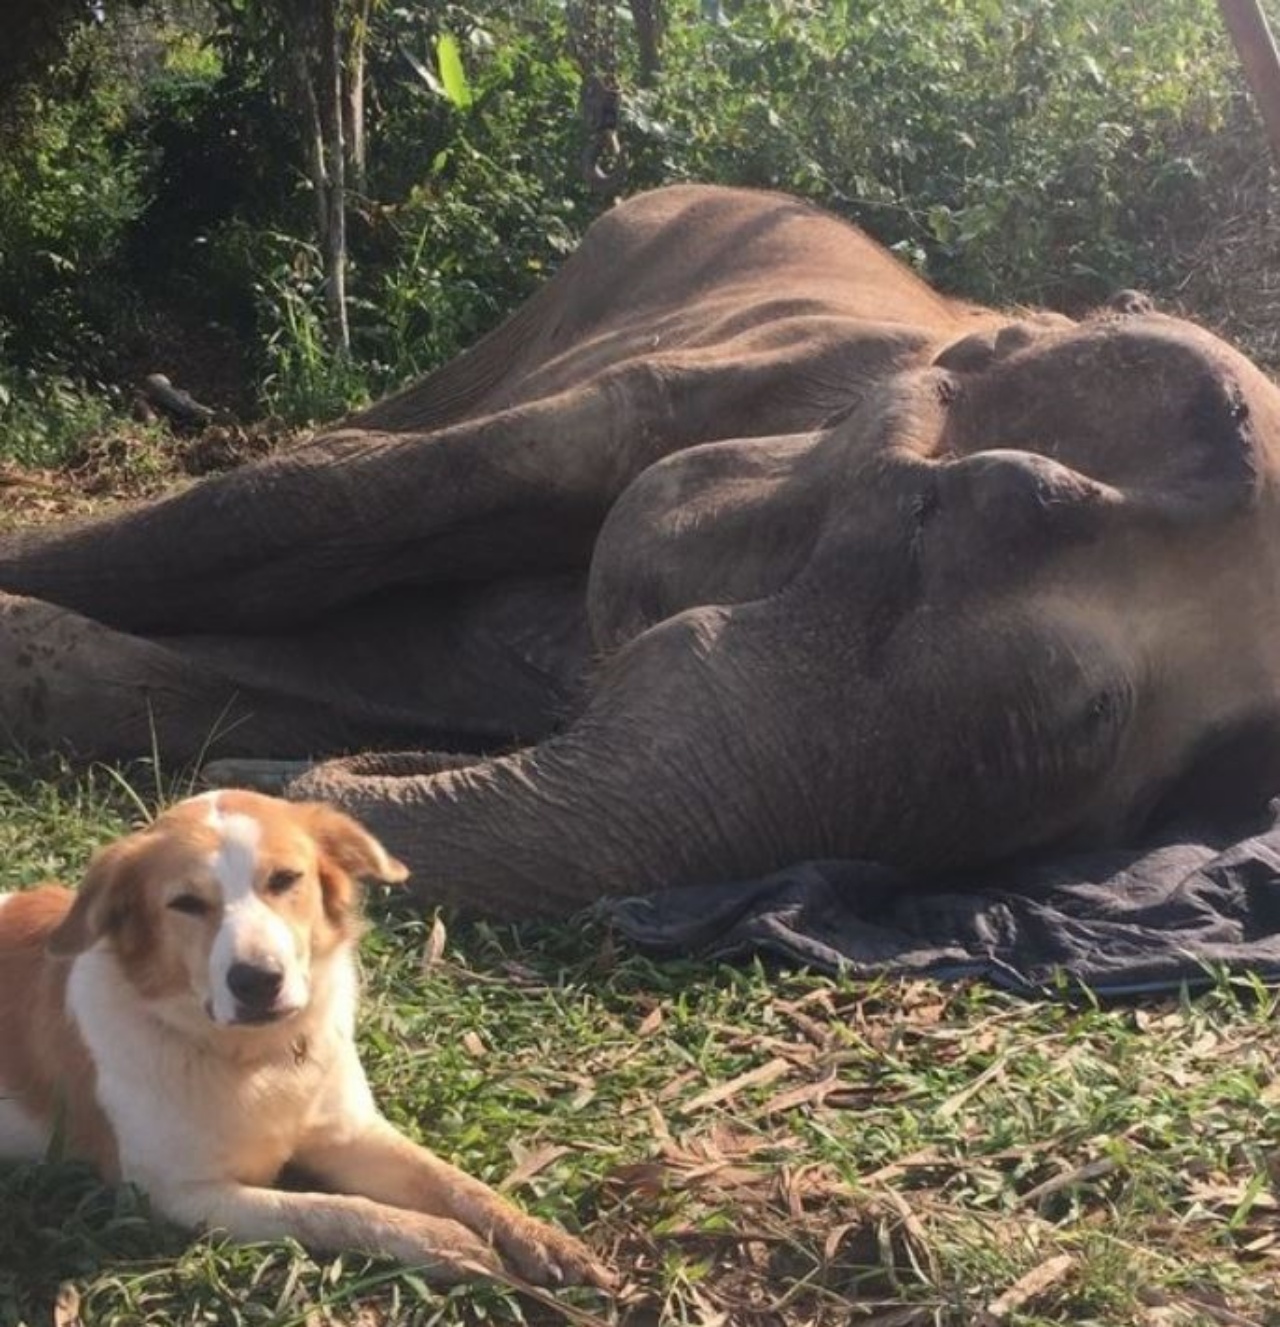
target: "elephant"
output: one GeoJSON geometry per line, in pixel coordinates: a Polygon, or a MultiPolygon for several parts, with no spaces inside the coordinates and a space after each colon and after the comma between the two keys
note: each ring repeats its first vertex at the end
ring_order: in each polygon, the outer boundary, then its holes
{"type": "Polygon", "coordinates": [[[774,193],[682,184],[629,198],[593,223],[573,257],[504,324],[428,377],[297,447],[163,498],[75,524],[0,534],[0,719],[13,741],[115,757],[154,749],[171,762],[218,752],[319,760],[288,791],[344,806],[412,868],[420,898],[506,918],[566,914],[602,897],[757,877],[805,858],[877,860],[914,877],[1075,847],[1125,842],[1183,816],[1219,818],[1262,803],[1280,784],[1280,522],[1280,392],[1255,365],[1216,336],[1129,293],[1085,318],[980,307],[942,295],[860,230],[812,205],[774,193]]]}

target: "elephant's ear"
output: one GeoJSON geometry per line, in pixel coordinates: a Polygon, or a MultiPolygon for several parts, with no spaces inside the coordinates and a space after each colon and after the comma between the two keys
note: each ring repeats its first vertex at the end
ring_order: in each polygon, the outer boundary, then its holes
{"type": "Polygon", "coordinates": [[[1127,515],[1175,524],[1214,522],[1251,509],[1280,463],[1280,392],[1256,368],[1219,339],[1185,321],[1152,314],[1098,321],[1036,340],[963,380],[950,438],[953,455],[992,449],[1012,449],[1041,454],[1115,493],[1127,515]]]}

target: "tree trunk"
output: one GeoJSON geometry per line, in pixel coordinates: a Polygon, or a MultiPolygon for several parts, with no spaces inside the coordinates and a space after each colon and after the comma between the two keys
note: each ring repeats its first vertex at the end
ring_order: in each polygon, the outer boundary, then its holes
{"type": "Polygon", "coordinates": [[[639,78],[642,85],[651,85],[661,68],[661,46],[664,23],[662,0],[629,0],[637,41],[639,60],[639,78]]]}
{"type": "Polygon", "coordinates": [[[307,156],[307,171],[315,199],[317,244],[321,254],[325,280],[326,321],[331,345],[338,354],[349,354],[350,342],[346,308],[346,187],[344,122],[345,104],[342,25],[338,19],[343,0],[300,0],[280,6],[287,40],[291,49],[297,111],[307,156]]]}
{"type": "Polygon", "coordinates": [[[324,145],[324,162],[328,186],[326,223],[322,237],[326,299],[330,336],[333,347],[344,356],[350,352],[350,336],[347,316],[345,284],[347,257],[346,232],[346,151],[343,126],[344,87],[341,25],[338,20],[339,0],[321,0],[319,19],[319,106],[324,145]]]}
{"type": "Polygon", "coordinates": [[[1280,165],[1280,60],[1265,16],[1257,0],[1219,0],[1219,7],[1242,64],[1246,78],[1265,125],[1275,159],[1280,165]]]}
{"type": "Polygon", "coordinates": [[[364,0],[350,20],[346,58],[343,112],[348,187],[362,195],[366,189],[366,154],[364,100],[367,40],[372,0],[364,0]]]}
{"type": "Polygon", "coordinates": [[[329,224],[329,175],[325,160],[325,128],[316,87],[317,41],[316,13],[308,0],[282,5],[285,37],[290,49],[289,65],[293,75],[293,100],[306,159],[306,176],[309,180],[316,209],[316,245],[325,253],[329,224]]]}
{"type": "Polygon", "coordinates": [[[325,158],[323,125],[313,72],[313,52],[306,40],[306,25],[304,21],[295,28],[295,49],[294,58],[296,93],[301,110],[302,129],[307,159],[307,172],[312,187],[316,216],[316,231],[317,243],[322,252],[327,248],[326,240],[329,217],[329,186],[325,158]]]}

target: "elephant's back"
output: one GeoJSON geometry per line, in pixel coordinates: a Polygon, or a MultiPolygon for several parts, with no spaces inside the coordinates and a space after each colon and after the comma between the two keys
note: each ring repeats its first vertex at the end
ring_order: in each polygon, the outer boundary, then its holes
{"type": "Polygon", "coordinates": [[[345,422],[343,426],[394,431],[432,429],[580,388],[602,375],[651,359],[669,365],[675,355],[712,366],[718,356],[767,353],[774,336],[788,353],[808,321],[825,342],[834,322],[848,336],[944,344],[996,315],[941,296],[867,234],[808,203],[778,193],[683,184],[637,195],[597,219],[565,266],[515,314],[464,354],[406,389],[345,422]]]}

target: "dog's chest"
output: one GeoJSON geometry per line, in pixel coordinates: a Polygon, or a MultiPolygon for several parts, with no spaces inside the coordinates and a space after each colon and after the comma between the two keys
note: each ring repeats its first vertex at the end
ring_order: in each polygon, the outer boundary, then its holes
{"type": "Polygon", "coordinates": [[[322,1014],[292,1026],[292,1031],[250,1043],[228,1038],[222,1046],[166,1028],[138,1008],[136,997],[122,980],[109,956],[94,952],[78,957],[69,982],[69,1002],[96,1070],[98,1101],[114,1133],[121,1177],[161,1193],[170,1182],[269,1184],[315,1125],[333,1111],[333,1098],[347,1098],[350,1084],[365,1084],[352,1041],[351,1019],[322,1014]]]}
{"type": "Polygon", "coordinates": [[[190,1118],[193,1128],[193,1148],[206,1154],[217,1172],[247,1184],[269,1184],[294,1154],[312,1126],[328,1094],[328,1068],[311,1054],[294,1061],[292,1053],[287,1061],[259,1066],[237,1080],[210,1074],[209,1091],[191,1103],[190,1118]]]}
{"type": "Polygon", "coordinates": [[[99,1070],[99,1096],[115,1129],[123,1176],[154,1185],[156,1169],[181,1173],[196,1181],[233,1180],[247,1185],[272,1182],[325,1111],[336,1048],[327,1046],[298,1057],[290,1049],[278,1058],[229,1074],[225,1064],[179,1050],[152,1062],[147,1081],[130,1072],[123,1060],[99,1070]]]}

